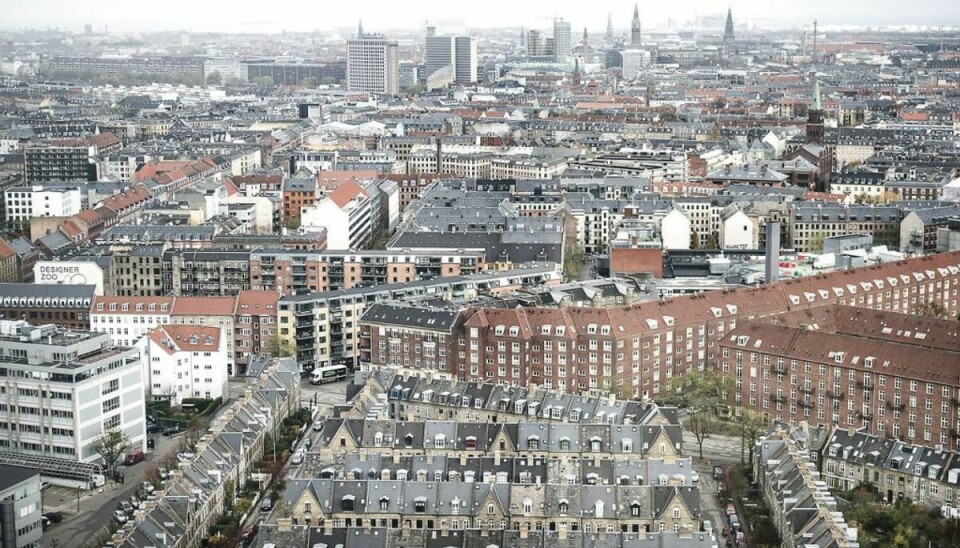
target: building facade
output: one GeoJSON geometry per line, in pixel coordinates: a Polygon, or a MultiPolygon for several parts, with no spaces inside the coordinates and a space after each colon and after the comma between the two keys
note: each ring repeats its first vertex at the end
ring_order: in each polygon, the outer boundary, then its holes
{"type": "Polygon", "coordinates": [[[398,44],[381,35],[366,34],[347,41],[347,87],[350,91],[380,94],[399,94],[399,75],[398,44]]]}

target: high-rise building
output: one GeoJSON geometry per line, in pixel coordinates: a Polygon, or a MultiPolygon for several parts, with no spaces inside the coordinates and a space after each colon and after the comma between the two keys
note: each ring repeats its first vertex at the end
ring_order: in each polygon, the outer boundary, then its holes
{"type": "Polygon", "coordinates": [[[458,83],[469,83],[477,81],[477,48],[476,42],[472,37],[466,36],[457,36],[455,42],[455,81],[458,83]]]}
{"type": "Polygon", "coordinates": [[[637,4],[635,4],[635,9],[633,15],[631,26],[631,45],[635,47],[641,46],[641,24],[639,14],[639,9],[637,4]]]}
{"type": "Polygon", "coordinates": [[[446,36],[428,35],[425,42],[424,68],[425,76],[429,77],[448,66],[452,66],[453,78],[456,83],[468,83],[477,81],[477,52],[475,39],[468,36],[446,36]]]}
{"type": "Polygon", "coordinates": [[[554,49],[554,59],[558,62],[565,62],[570,54],[572,46],[572,32],[570,22],[561,19],[554,19],[553,35],[554,49]]]}
{"type": "Polygon", "coordinates": [[[527,53],[529,57],[544,57],[547,53],[546,40],[541,31],[537,30],[530,30],[527,34],[527,53]]]}
{"type": "Polygon", "coordinates": [[[608,12],[608,18],[606,30],[606,38],[608,41],[612,41],[614,37],[614,32],[612,20],[612,14],[608,12]]]}
{"type": "Polygon", "coordinates": [[[424,67],[425,75],[428,76],[448,65],[453,65],[455,62],[456,51],[455,42],[455,37],[451,36],[446,36],[428,35],[425,41],[424,62],[424,67]]]}
{"type": "Polygon", "coordinates": [[[348,90],[373,93],[395,94],[399,93],[399,68],[397,48],[397,42],[389,40],[384,35],[374,34],[365,34],[348,41],[347,72],[348,90]]]}

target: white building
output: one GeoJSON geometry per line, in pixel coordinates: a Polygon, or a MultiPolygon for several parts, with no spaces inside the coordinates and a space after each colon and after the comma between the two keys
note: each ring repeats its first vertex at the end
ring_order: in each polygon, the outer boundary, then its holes
{"type": "Polygon", "coordinates": [[[87,462],[98,462],[103,458],[91,447],[104,431],[118,428],[128,436],[134,449],[146,449],[144,394],[140,359],[136,349],[114,346],[107,334],[64,330],[52,325],[32,326],[22,321],[0,320],[0,358],[4,372],[0,396],[0,450],[36,456],[48,456],[87,462]]]}
{"type": "Polygon", "coordinates": [[[561,63],[566,62],[571,52],[572,38],[571,23],[560,18],[554,20],[553,31],[554,57],[555,61],[561,63]]]}
{"type": "Polygon", "coordinates": [[[35,284],[81,285],[95,285],[95,295],[102,295],[104,291],[104,269],[95,261],[37,261],[34,266],[35,284]]]}
{"type": "Polygon", "coordinates": [[[690,220],[684,212],[678,209],[674,209],[661,219],[660,230],[664,249],[679,250],[686,250],[690,249],[691,232],[691,225],[690,220]]]}
{"type": "Polygon", "coordinates": [[[457,36],[455,40],[455,81],[458,83],[470,83],[478,81],[477,43],[471,36],[457,36]]]}
{"type": "Polygon", "coordinates": [[[301,213],[301,228],[313,228],[324,227],[326,231],[328,249],[358,249],[369,239],[374,228],[373,223],[374,214],[372,197],[355,182],[351,181],[342,185],[316,204],[303,207],[301,213]]]}
{"type": "Polygon", "coordinates": [[[152,330],[145,340],[145,355],[149,361],[149,388],[153,398],[169,398],[172,405],[179,405],[184,398],[220,398],[227,394],[228,377],[226,339],[220,327],[187,325],[161,325],[152,330]]]}
{"type": "Polygon", "coordinates": [[[733,203],[721,212],[720,217],[719,244],[721,249],[756,249],[758,245],[758,237],[756,227],[752,219],[733,203]]]}
{"type": "Polygon", "coordinates": [[[80,188],[76,186],[63,185],[47,186],[36,185],[31,187],[16,187],[9,189],[5,192],[5,210],[7,220],[26,221],[33,217],[68,217],[78,214],[81,210],[82,205],[80,188]]]}
{"type": "Polygon", "coordinates": [[[382,35],[364,34],[354,39],[348,40],[347,71],[347,82],[349,91],[353,91],[383,94],[399,94],[399,66],[397,48],[397,42],[389,40],[382,35]]]}
{"type": "Polygon", "coordinates": [[[171,323],[171,314],[174,301],[174,297],[96,296],[90,314],[91,331],[109,334],[114,344],[125,346],[133,346],[157,326],[171,323]]]}

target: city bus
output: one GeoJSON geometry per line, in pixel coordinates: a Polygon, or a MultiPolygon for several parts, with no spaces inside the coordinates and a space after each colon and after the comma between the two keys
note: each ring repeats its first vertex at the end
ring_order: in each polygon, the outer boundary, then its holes
{"type": "Polygon", "coordinates": [[[329,366],[317,368],[312,372],[310,382],[315,385],[331,382],[346,380],[348,371],[346,366],[342,365],[332,365],[334,366],[329,366]]]}

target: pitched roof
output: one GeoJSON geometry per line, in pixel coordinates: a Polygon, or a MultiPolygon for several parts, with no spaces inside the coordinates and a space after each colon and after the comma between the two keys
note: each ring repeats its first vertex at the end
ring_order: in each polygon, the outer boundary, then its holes
{"type": "Polygon", "coordinates": [[[170,354],[179,351],[197,352],[202,351],[206,352],[217,351],[220,346],[221,328],[190,325],[160,325],[153,329],[149,335],[150,340],[154,342],[170,354]]]}
{"type": "Polygon", "coordinates": [[[235,297],[177,297],[174,303],[173,308],[172,315],[177,316],[232,316],[234,312],[236,299],[235,297]]]}
{"type": "Polygon", "coordinates": [[[362,189],[358,183],[354,181],[347,181],[334,191],[328,195],[328,198],[334,202],[341,209],[347,205],[350,201],[359,196],[365,197],[369,195],[362,189]]]}

